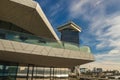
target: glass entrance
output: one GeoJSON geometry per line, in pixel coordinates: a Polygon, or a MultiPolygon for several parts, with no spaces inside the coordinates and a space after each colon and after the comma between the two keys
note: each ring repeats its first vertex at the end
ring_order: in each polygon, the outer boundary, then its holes
{"type": "Polygon", "coordinates": [[[16,80],[18,67],[17,65],[15,66],[8,65],[4,64],[0,64],[0,80],[16,80]]]}

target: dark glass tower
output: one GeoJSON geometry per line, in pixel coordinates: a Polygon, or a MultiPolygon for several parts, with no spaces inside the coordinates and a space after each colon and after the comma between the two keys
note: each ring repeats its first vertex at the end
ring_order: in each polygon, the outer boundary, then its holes
{"type": "Polygon", "coordinates": [[[58,31],[61,32],[61,40],[67,42],[74,43],[79,45],[79,33],[81,32],[81,28],[74,23],[72,22],[70,22],[58,28],[58,31]]]}

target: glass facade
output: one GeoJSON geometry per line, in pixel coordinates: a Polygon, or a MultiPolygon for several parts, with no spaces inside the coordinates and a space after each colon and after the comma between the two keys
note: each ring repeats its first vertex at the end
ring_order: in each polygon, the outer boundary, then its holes
{"type": "Polygon", "coordinates": [[[61,40],[67,42],[78,44],[79,44],[79,32],[72,29],[64,29],[63,31],[62,29],[61,36],[61,40]]]}
{"type": "Polygon", "coordinates": [[[68,75],[69,71],[67,68],[54,68],[40,67],[33,65],[23,65],[25,66],[16,64],[5,62],[4,63],[0,63],[0,80],[42,80],[46,79],[50,80],[61,79],[67,80],[68,79],[68,75]]]}
{"type": "Polygon", "coordinates": [[[16,25],[9,22],[1,21],[0,19],[0,29],[13,31],[25,33],[31,34],[33,34],[23,29],[16,25]]]}
{"type": "Polygon", "coordinates": [[[17,64],[7,64],[5,61],[4,64],[0,64],[0,80],[16,80],[18,67],[17,64]]]}

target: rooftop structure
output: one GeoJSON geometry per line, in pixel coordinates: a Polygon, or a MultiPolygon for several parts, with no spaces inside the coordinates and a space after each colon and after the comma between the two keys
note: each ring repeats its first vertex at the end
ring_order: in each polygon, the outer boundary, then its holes
{"type": "Polygon", "coordinates": [[[76,44],[79,46],[80,39],[80,35],[79,35],[81,31],[81,28],[73,22],[72,21],[70,22],[59,27],[58,26],[58,31],[61,32],[61,40],[65,42],[68,42],[76,44]]]}

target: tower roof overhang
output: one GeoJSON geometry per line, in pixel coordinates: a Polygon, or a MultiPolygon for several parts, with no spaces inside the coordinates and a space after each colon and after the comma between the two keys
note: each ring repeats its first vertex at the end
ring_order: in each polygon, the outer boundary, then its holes
{"type": "Polygon", "coordinates": [[[62,30],[67,29],[67,28],[72,29],[76,31],[81,32],[81,28],[73,22],[71,21],[57,28],[59,32],[60,31],[61,33],[62,30]]]}

